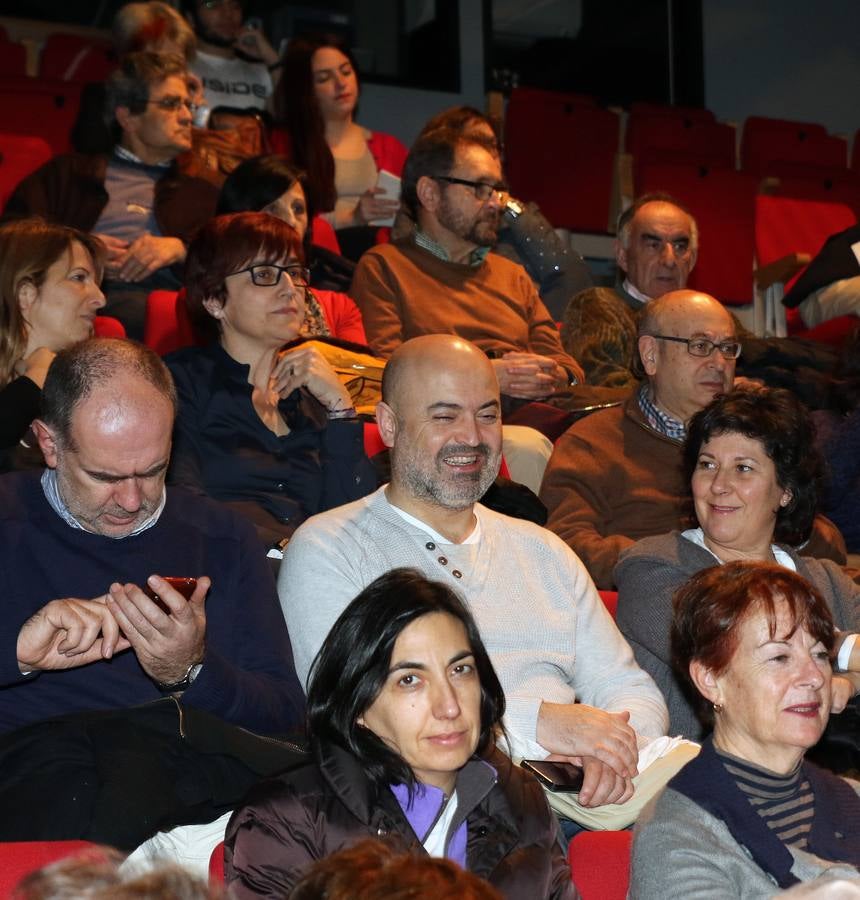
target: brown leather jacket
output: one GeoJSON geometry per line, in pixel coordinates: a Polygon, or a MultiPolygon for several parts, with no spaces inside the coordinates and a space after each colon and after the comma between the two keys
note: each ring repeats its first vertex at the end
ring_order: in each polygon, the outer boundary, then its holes
{"type": "MultiPolygon", "coordinates": [[[[405,849],[424,852],[392,792],[376,789],[355,757],[335,745],[323,744],[317,760],[256,787],[230,820],[225,837],[225,873],[231,896],[237,900],[262,897],[284,898],[310,864],[365,837],[399,838],[405,849]]],[[[468,834],[466,853],[468,870],[492,883],[508,900],[575,900],[577,894],[558,838],[558,825],[537,782],[496,751],[486,757],[499,775],[491,789],[466,812],[468,834]]],[[[458,780],[458,802],[467,804],[468,790],[462,791],[458,780]]]]}

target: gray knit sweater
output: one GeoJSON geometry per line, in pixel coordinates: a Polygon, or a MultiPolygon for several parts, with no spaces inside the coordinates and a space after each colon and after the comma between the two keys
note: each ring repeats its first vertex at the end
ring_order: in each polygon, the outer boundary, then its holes
{"type": "Polygon", "coordinates": [[[306,682],[309,668],[333,622],[350,601],[373,579],[395,567],[410,566],[455,588],[470,606],[507,697],[506,723],[514,756],[541,757],[547,754],[535,741],[540,702],[572,703],[576,700],[611,711],[630,710],[632,726],[643,736],[664,735],[668,719],[665,704],[652,679],[636,665],[631,651],[610,617],[582,563],[558,537],[539,526],[475,506],[481,532],[478,543],[442,544],[421,528],[406,521],[387,501],[383,487],[370,496],[309,519],[296,532],[286,550],[279,576],[279,594],[292,642],[296,668],[302,685],[306,682]]]}
{"type": "MultiPolygon", "coordinates": [[[[648,805],[639,817],[634,834],[628,900],[763,900],[777,896],[792,896],[798,889],[782,892],[771,878],[752,858],[747,850],[735,840],[725,823],[682,794],[667,788],[648,805]]],[[[851,881],[860,881],[858,870],[849,865],[830,862],[797,848],[788,847],[795,860],[791,871],[802,883],[827,878],[845,878],[851,881]]],[[[852,781],[852,785],[857,791],[860,785],[852,781]]]]}
{"type": "MultiPolygon", "coordinates": [[[[717,564],[715,557],[706,549],[685,538],[678,531],[643,539],[622,552],[615,574],[618,591],[617,623],[620,629],[630,643],[639,665],[652,676],[669,704],[670,732],[700,741],[705,731],[682,682],[674,673],[671,662],[670,633],[672,613],[671,598],[675,591],[698,571],[717,564]]],[[[794,561],[797,572],[809,581],[819,590],[831,609],[836,627],[844,631],[856,632],[860,627],[860,587],[833,562],[798,556],[791,548],[780,546],[794,561]]]]}

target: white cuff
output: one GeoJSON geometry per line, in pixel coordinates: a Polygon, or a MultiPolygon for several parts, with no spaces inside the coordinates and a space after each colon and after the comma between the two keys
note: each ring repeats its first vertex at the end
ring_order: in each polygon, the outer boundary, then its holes
{"type": "Polygon", "coordinates": [[[839,650],[836,662],[838,670],[843,672],[848,670],[850,658],[858,636],[857,634],[849,634],[844,640],[839,650]]]}

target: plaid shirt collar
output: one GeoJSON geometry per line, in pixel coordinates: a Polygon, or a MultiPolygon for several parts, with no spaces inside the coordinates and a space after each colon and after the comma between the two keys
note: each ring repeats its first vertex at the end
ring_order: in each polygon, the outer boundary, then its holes
{"type": "MultiPolygon", "coordinates": [[[[414,235],[414,240],[417,245],[443,261],[451,261],[449,255],[445,249],[438,243],[421,230],[416,228],[414,235]]],[[[477,247],[471,254],[468,264],[473,267],[477,267],[483,262],[490,251],[490,247],[477,247]]]]}
{"type": "Polygon", "coordinates": [[[683,442],[686,437],[686,431],[685,424],[664,412],[655,405],[650,384],[643,383],[638,392],[638,404],[649,426],[658,433],[674,441],[683,442]]]}

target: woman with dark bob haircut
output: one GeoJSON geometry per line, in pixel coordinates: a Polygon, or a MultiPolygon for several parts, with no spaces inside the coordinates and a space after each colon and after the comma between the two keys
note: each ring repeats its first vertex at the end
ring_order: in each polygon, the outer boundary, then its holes
{"type": "Polygon", "coordinates": [[[673,598],[672,639],[678,670],[714,714],[714,730],[698,754],[641,813],[634,833],[629,898],[633,900],[667,900],[697,896],[756,900],[777,896],[854,897],[860,883],[860,783],[841,778],[804,760],[804,753],[818,742],[830,716],[832,679],[831,658],[835,641],[830,609],[820,593],[798,574],[776,564],[738,560],[700,570],[673,598]]]}
{"type": "Polygon", "coordinates": [[[450,859],[498,887],[504,897],[525,900],[574,897],[570,874],[558,840],[558,825],[537,782],[493,746],[505,707],[503,692],[470,613],[450,587],[410,569],[395,569],[370,583],[338,617],[312,666],[308,689],[308,731],[313,761],[255,789],[232,817],[225,838],[226,878],[233,898],[284,897],[313,863],[366,837],[388,837],[407,850],[450,859]]]}
{"type": "Polygon", "coordinates": [[[307,180],[304,172],[292,165],[283,155],[271,154],[245,160],[232,171],[223,184],[216,211],[218,215],[250,211],[267,213],[285,221],[296,230],[303,245],[304,257],[310,271],[310,283],[305,289],[306,312],[303,330],[304,334],[325,335],[366,345],[367,341],[360,312],[354,301],[344,292],[349,286],[356,265],[326,248],[311,245],[314,210],[308,199],[307,180]]]}
{"type": "MultiPolygon", "coordinates": [[[[619,592],[617,622],[633,649],[638,662],[655,680],[668,701],[671,733],[699,739],[705,729],[671,665],[669,634],[672,594],[702,568],[741,559],[775,563],[804,576],[824,597],[839,628],[852,633],[860,628],[860,587],[833,562],[800,555],[795,546],[809,534],[815,512],[822,465],[814,443],[814,426],[802,402],[788,390],[771,388],[741,388],[719,396],[689,421],[684,457],[698,527],[641,540],[622,553],[615,571],[619,592]]],[[[860,645],[850,633],[840,644],[836,667],[848,673],[834,680],[833,712],[840,712],[860,685],[860,645]]]]}
{"type": "Polygon", "coordinates": [[[363,449],[363,426],[357,417],[349,394],[319,350],[309,345],[286,346],[299,337],[304,318],[307,277],[301,243],[296,231],[280,219],[261,213],[242,213],[214,218],[202,227],[188,249],[185,274],[186,299],[192,320],[214,339],[207,347],[186,347],[165,358],[177,385],[180,407],[176,422],[170,479],[233,506],[253,521],[267,546],[288,537],[306,517],[363,496],[375,488],[375,476],[363,449]]]}

